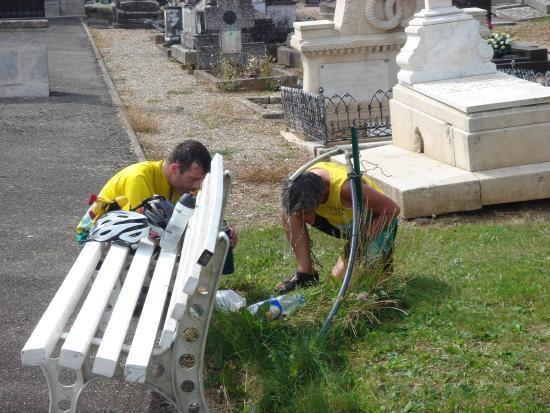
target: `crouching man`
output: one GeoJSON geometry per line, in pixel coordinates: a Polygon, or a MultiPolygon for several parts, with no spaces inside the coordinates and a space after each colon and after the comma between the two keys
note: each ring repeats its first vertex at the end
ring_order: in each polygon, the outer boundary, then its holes
{"type": "MultiPolygon", "coordinates": [[[[320,162],[315,164],[304,173],[291,181],[287,179],[283,184],[282,192],[281,221],[298,263],[298,269],[292,278],[276,285],[276,292],[283,294],[302,286],[310,285],[319,281],[319,276],[313,265],[308,225],[337,238],[344,238],[349,241],[332,270],[332,275],[341,278],[345,272],[349,253],[352,228],[352,184],[348,178],[345,166],[329,162],[320,162]]],[[[361,230],[361,258],[367,267],[381,263],[386,270],[391,270],[393,245],[397,230],[397,217],[400,211],[399,206],[366,177],[362,177],[363,226],[361,230]]]]}

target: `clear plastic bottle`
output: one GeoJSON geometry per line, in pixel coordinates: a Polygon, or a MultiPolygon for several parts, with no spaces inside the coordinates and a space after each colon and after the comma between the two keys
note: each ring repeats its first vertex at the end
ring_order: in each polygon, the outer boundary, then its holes
{"type": "Polygon", "coordinates": [[[196,200],[197,199],[190,194],[184,194],[178,201],[174,207],[174,211],[160,241],[161,248],[168,252],[175,252],[178,244],[187,226],[188,222],[194,211],[196,200]]]}
{"type": "Polygon", "coordinates": [[[298,307],[304,303],[304,297],[300,294],[289,294],[275,297],[253,304],[246,309],[253,314],[257,314],[268,319],[277,319],[295,312],[298,307]]]}

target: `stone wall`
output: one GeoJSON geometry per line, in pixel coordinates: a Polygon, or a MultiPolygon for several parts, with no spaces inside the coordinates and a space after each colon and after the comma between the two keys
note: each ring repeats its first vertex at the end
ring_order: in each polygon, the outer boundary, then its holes
{"type": "Polygon", "coordinates": [[[49,76],[46,43],[46,39],[48,24],[47,20],[0,20],[0,97],[49,97],[49,76]]]}

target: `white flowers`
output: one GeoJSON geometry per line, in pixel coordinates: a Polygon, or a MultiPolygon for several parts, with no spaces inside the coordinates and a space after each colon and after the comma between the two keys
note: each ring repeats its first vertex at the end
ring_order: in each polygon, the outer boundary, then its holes
{"type": "Polygon", "coordinates": [[[501,57],[505,54],[511,52],[511,36],[507,33],[503,32],[497,33],[499,32],[493,32],[486,41],[493,49],[494,57],[501,57]]]}

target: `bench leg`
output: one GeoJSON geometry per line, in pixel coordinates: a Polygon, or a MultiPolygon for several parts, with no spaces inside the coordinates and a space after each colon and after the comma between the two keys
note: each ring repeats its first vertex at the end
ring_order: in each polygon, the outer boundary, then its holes
{"type": "Polygon", "coordinates": [[[220,275],[229,245],[227,237],[223,233],[223,237],[218,238],[215,253],[209,265],[201,275],[198,292],[189,298],[184,316],[178,323],[179,326],[186,326],[177,331],[177,335],[171,347],[161,354],[153,354],[150,361],[146,376],[145,384],[162,395],[169,402],[182,412],[197,413],[209,413],[209,408],[204,396],[202,377],[204,350],[220,275]]]}
{"type": "Polygon", "coordinates": [[[46,365],[42,367],[47,382],[50,398],[49,413],[60,412],[68,412],[75,413],[80,395],[82,390],[87,383],[85,382],[82,370],[72,370],[61,368],[58,364],[58,359],[50,359],[46,365]],[[60,375],[64,373],[70,374],[73,377],[67,377],[68,381],[67,384],[62,384],[60,380],[60,375]]]}

